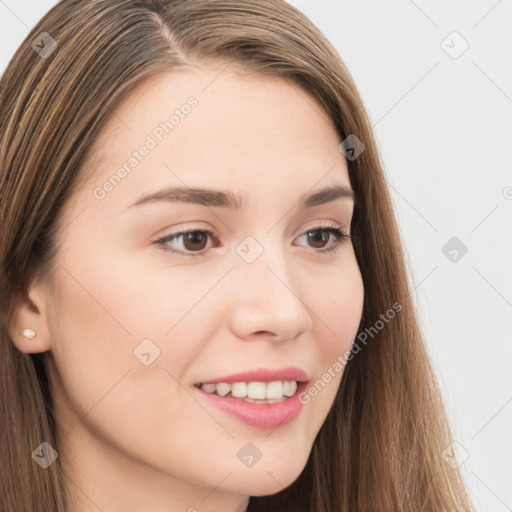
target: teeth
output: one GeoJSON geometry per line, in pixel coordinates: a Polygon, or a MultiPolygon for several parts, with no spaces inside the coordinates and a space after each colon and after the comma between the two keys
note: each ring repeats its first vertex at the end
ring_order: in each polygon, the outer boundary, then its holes
{"type": "Polygon", "coordinates": [[[283,397],[284,393],[283,392],[283,383],[280,381],[277,381],[273,382],[267,383],[266,388],[266,394],[265,398],[270,399],[277,399],[283,397]]]}
{"type": "Polygon", "coordinates": [[[266,387],[267,385],[263,382],[249,382],[247,386],[247,397],[253,399],[266,399],[266,387]]]}
{"type": "Polygon", "coordinates": [[[216,391],[218,395],[222,396],[226,396],[231,390],[231,385],[226,383],[218,383],[220,384],[216,384],[216,391]]]}
{"type": "Polygon", "coordinates": [[[202,387],[203,390],[209,393],[214,393],[216,390],[216,384],[203,384],[202,387]]]}
{"type": "Polygon", "coordinates": [[[239,383],[233,383],[231,386],[231,393],[233,397],[247,397],[248,393],[248,386],[245,382],[241,382],[239,383]]]}
{"type": "Polygon", "coordinates": [[[297,381],[274,381],[269,383],[261,382],[239,382],[231,384],[226,383],[208,384],[203,384],[200,386],[203,391],[225,397],[230,392],[233,397],[255,399],[280,399],[284,397],[290,397],[294,395],[297,389],[297,381]]]}
{"type": "Polygon", "coordinates": [[[297,385],[296,381],[287,381],[283,382],[283,394],[290,397],[295,393],[297,389],[297,385]]]}

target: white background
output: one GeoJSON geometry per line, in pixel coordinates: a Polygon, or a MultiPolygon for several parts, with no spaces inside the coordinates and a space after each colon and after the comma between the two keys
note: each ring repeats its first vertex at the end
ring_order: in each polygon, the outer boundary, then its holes
{"type": "MultiPolygon", "coordinates": [[[[350,70],[363,97],[376,132],[403,237],[422,325],[445,399],[465,477],[478,511],[504,512],[512,509],[512,390],[510,369],[512,360],[512,227],[512,63],[510,57],[512,45],[512,2],[508,0],[471,1],[409,0],[350,2],[346,0],[292,0],[292,4],[305,13],[331,41],[350,70]],[[455,236],[469,249],[453,263],[441,250],[455,236]]],[[[56,1],[0,0],[0,73],[31,28],[56,1]]]]}

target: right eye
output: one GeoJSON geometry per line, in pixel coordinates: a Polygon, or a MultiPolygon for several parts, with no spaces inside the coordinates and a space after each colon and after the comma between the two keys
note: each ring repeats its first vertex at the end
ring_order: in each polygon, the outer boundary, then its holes
{"type": "Polygon", "coordinates": [[[159,244],[163,250],[168,251],[186,256],[202,256],[206,254],[206,250],[204,250],[205,241],[207,243],[208,236],[213,237],[214,235],[213,231],[204,229],[200,230],[194,228],[193,230],[181,231],[164,237],[156,241],[155,243],[159,244]],[[171,241],[183,238],[183,242],[181,250],[177,250],[168,244],[171,241]],[[188,253],[185,251],[192,251],[192,253],[188,253]]]}

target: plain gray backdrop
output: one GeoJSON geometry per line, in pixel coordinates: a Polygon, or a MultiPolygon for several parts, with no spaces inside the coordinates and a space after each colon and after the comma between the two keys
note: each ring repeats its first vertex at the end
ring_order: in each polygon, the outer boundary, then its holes
{"type": "MultiPolygon", "coordinates": [[[[512,45],[512,4],[511,0],[453,1],[400,0],[388,1],[292,0],[293,4],[310,18],[335,46],[354,77],[368,110],[377,137],[405,245],[415,297],[427,343],[444,396],[454,433],[456,462],[446,450],[446,463],[460,465],[478,511],[512,511],[512,387],[511,383],[512,343],[512,227],[512,69],[510,56],[512,45]]],[[[47,0],[0,0],[0,74],[33,25],[57,2],[47,0]]]]}

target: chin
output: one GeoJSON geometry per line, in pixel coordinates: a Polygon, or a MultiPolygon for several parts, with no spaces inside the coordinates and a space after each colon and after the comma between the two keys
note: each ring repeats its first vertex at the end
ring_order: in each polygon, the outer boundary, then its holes
{"type": "Polygon", "coordinates": [[[274,473],[270,475],[267,473],[265,477],[261,476],[261,479],[256,482],[252,482],[247,487],[246,493],[253,497],[270,496],[279,493],[288,487],[299,477],[300,473],[291,475],[290,473],[283,475],[276,474],[274,473]]]}
{"type": "Polygon", "coordinates": [[[284,455],[279,461],[272,461],[258,467],[258,464],[247,471],[243,472],[237,472],[236,477],[230,478],[230,484],[236,486],[237,492],[246,494],[257,497],[277,494],[292,484],[299,477],[307,462],[308,461],[296,460],[293,461],[284,455]]]}

